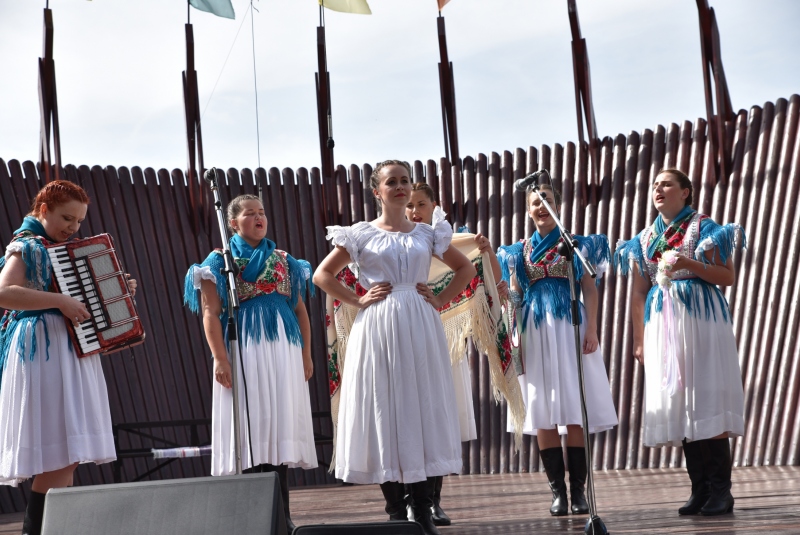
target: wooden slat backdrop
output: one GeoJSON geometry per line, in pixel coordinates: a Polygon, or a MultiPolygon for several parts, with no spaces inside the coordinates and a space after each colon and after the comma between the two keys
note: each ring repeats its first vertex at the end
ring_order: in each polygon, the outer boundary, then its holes
{"type": "MultiPolygon", "coordinates": [[[[746,436],[735,441],[735,465],[800,465],[800,341],[797,336],[800,325],[800,210],[797,205],[800,192],[800,95],[740,112],[730,128],[734,161],[732,174],[716,182],[710,170],[706,122],[700,119],[602,140],[599,184],[590,183],[587,146],[554,145],[467,157],[452,168],[446,161],[413,162],[413,180],[430,182],[454,224],[485,233],[495,245],[511,243],[531,234],[532,226],[524,211],[524,194],[513,189],[513,181],[541,168],[548,168],[563,193],[562,214],[574,233],[607,233],[612,247],[619,238],[629,239],[655,217],[648,186],[660,167],[677,166],[688,173],[695,187],[694,206],[721,223],[738,222],[746,228],[749,248],[735,255],[737,282],[725,291],[731,305],[745,390],[746,436]]],[[[201,261],[219,242],[214,213],[202,208],[198,232],[191,229],[189,200],[184,172],[135,168],[66,167],[66,176],[86,188],[93,201],[80,236],[109,232],[115,237],[126,267],[140,282],[139,307],[148,335],[144,345],[103,359],[114,424],[210,417],[212,365],[199,320],[182,306],[182,281],[189,264],[201,261]]],[[[241,193],[257,193],[259,183],[263,188],[270,236],[280,247],[316,266],[330,249],[324,238],[326,224],[347,224],[376,217],[369,181],[372,166],[338,166],[333,184],[322,186],[318,169],[229,169],[221,188],[224,202],[241,193]]],[[[625,278],[612,274],[602,282],[598,323],[605,361],[620,422],[615,429],[595,436],[594,469],[623,469],[681,466],[680,448],[645,449],[641,441],[643,369],[633,361],[629,312],[630,286],[625,278]]],[[[507,409],[492,401],[487,363],[473,349],[469,355],[478,438],[463,447],[465,474],[539,471],[536,441],[526,436],[519,455],[505,430],[507,409]]],[[[7,243],[42,183],[33,162],[0,161],[0,238],[7,243]]],[[[323,298],[319,293],[310,302],[315,373],[310,383],[312,411],[329,411],[323,298]]],[[[207,458],[176,461],[152,475],[156,478],[194,477],[210,471],[207,458]]],[[[112,481],[111,467],[88,465],[78,469],[75,484],[94,484],[112,481]]],[[[312,471],[292,470],[291,484],[300,486],[335,482],[322,466],[312,471]]],[[[0,489],[0,513],[22,510],[25,500],[21,492],[4,487],[0,489]]],[[[129,480],[156,466],[153,460],[137,459],[122,462],[122,480],[129,480]]],[[[190,441],[188,428],[153,429],[153,434],[183,445],[190,441]]],[[[138,437],[122,433],[119,449],[146,447],[138,437]]],[[[315,420],[315,431],[331,435],[330,418],[315,420]]],[[[317,447],[320,462],[330,462],[331,447],[317,447]]],[[[204,207],[211,207],[210,194],[204,187],[204,207]]],[[[208,429],[200,428],[200,440],[208,440],[208,429]]]]}

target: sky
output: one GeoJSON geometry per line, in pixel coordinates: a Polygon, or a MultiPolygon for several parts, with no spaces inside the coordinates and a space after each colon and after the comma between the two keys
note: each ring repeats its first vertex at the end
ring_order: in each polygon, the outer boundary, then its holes
{"type": "MultiPolygon", "coordinates": [[[[55,29],[54,46],[63,163],[185,169],[187,165],[181,74],[186,65],[184,34],[188,6],[181,0],[50,0],[55,29]]],[[[316,0],[252,0],[234,0],[235,21],[191,9],[206,167],[309,167],[320,166],[314,77],[317,69],[316,32],[320,17],[316,0]]],[[[449,53],[454,69],[461,156],[578,140],[567,0],[451,0],[445,9],[449,53]]],[[[325,11],[336,164],[361,165],[386,159],[437,160],[444,156],[439,90],[436,0],[370,0],[371,17],[325,11]]],[[[601,138],[706,116],[696,0],[577,0],[581,29],[588,46],[596,118],[601,138]]],[[[721,36],[722,57],[734,109],[746,109],[800,93],[800,2],[793,0],[708,0],[716,12],[721,36]]],[[[46,0],[0,0],[0,158],[37,161],[39,132],[37,60],[42,54],[42,13],[46,0]]]]}

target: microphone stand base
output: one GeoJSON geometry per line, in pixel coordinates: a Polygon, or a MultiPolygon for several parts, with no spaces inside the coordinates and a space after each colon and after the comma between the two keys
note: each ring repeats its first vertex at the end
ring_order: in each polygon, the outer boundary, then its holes
{"type": "Polygon", "coordinates": [[[584,535],[609,535],[606,527],[602,520],[599,516],[592,516],[587,520],[584,531],[584,535]]]}

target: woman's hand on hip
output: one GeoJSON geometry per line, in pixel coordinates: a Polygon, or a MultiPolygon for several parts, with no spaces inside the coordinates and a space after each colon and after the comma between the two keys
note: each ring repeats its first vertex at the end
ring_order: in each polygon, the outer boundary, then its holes
{"type": "Polygon", "coordinates": [[[364,295],[359,298],[358,303],[358,308],[365,308],[377,302],[385,300],[387,296],[391,293],[392,287],[390,282],[382,282],[374,285],[364,295]]]}
{"type": "Polygon", "coordinates": [[[433,293],[432,289],[425,283],[417,283],[416,287],[418,294],[422,296],[425,300],[427,302],[437,309],[441,308],[446,303],[441,302],[441,298],[433,293]]]}

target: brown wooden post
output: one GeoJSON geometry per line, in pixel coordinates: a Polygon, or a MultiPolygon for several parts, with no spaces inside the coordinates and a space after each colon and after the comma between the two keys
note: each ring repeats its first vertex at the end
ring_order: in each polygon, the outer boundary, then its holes
{"type": "Polygon", "coordinates": [[[39,156],[40,170],[45,182],[62,178],[60,140],[60,133],[58,117],[56,82],[53,55],[53,25],[52,12],[49,8],[45,8],[43,26],[43,57],[39,58],[39,92],[40,114],[40,137],[39,156]],[[53,143],[52,154],[50,145],[51,133],[53,137],[53,143]]]}
{"type": "Polygon", "coordinates": [[[457,128],[453,66],[449,59],[447,48],[445,25],[445,20],[440,11],[437,19],[438,37],[440,55],[439,72],[440,90],[445,151],[446,157],[453,166],[460,158],[457,128]]]}
{"type": "Polygon", "coordinates": [[[210,206],[203,202],[204,198],[200,175],[204,170],[198,89],[197,74],[195,70],[193,31],[192,25],[187,23],[185,27],[186,53],[186,69],[182,74],[188,161],[187,179],[192,230],[197,233],[201,227],[201,221],[200,214],[206,215],[210,218],[211,214],[205,211],[210,206]]]}
{"type": "Polygon", "coordinates": [[[721,58],[719,31],[713,8],[710,8],[707,0],[696,0],[698,8],[701,39],[701,50],[710,147],[710,154],[714,156],[714,172],[718,181],[727,181],[732,166],[731,144],[726,131],[727,123],[735,120],[733,109],[721,58]],[[716,99],[717,110],[713,108],[716,99]],[[712,91],[712,77],[714,87],[712,91]]]}
{"type": "Polygon", "coordinates": [[[587,134],[589,138],[588,145],[591,163],[590,184],[599,184],[599,172],[600,140],[598,136],[592,96],[590,70],[586,40],[582,38],[578,16],[576,0],[568,0],[568,11],[572,36],[572,46],[575,94],[576,110],[578,127],[579,147],[584,143],[584,134],[583,121],[585,116],[587,134]]]}
{"type": "Polygon", "coordinates": [[[333,151],[334,143],[332,132],[331,98],[330,93],[330,77],[327,68],[327,58],[324,19],[324,8],[320,5],[320,24],[317,28],[318,71],[315,75],[318,116],[319,143],[321,159],[321,166],[323,186],[323,210],[326,224],[334,224],[339,221],[332,209],[336,204],[335,168],[333,151]]]}

